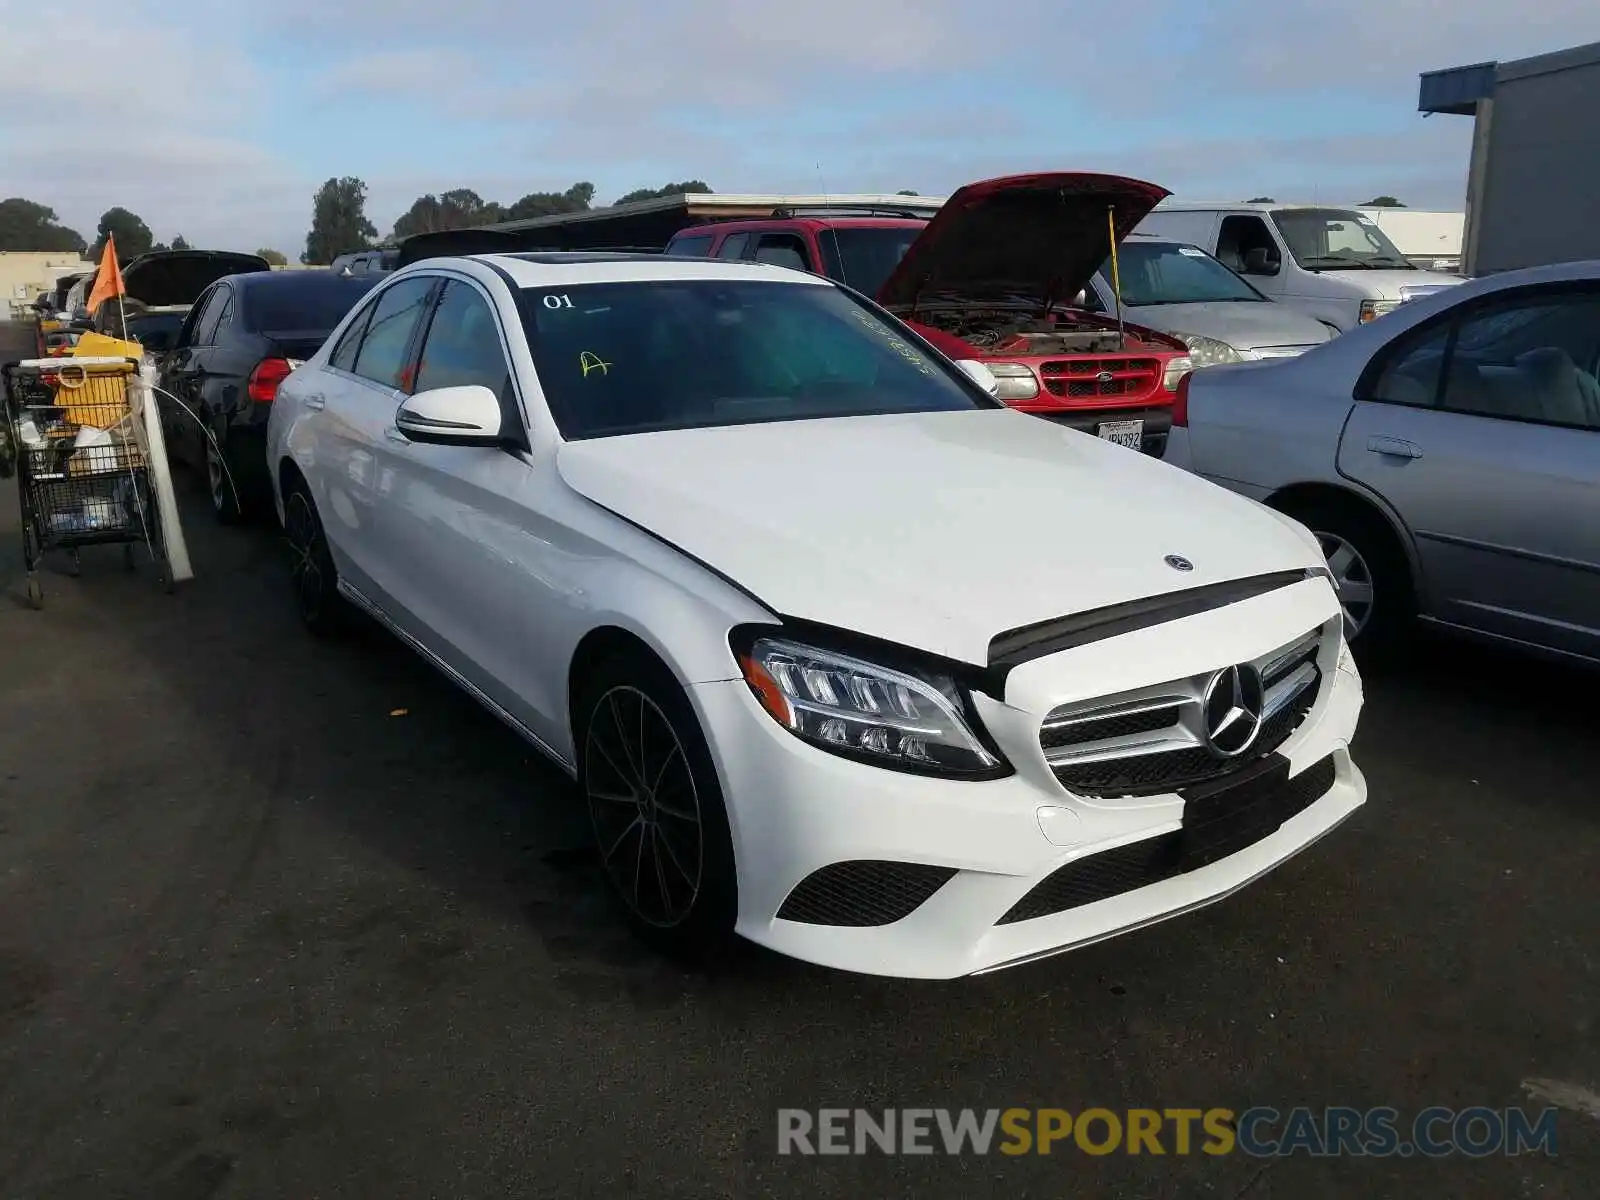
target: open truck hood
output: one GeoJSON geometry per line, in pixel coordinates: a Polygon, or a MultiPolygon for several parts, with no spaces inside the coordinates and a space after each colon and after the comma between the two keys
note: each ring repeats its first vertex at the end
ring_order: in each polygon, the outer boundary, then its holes
{"type": "Polygon", "coordinates": [[[1086,287],[1109,255],[1114,241],[1119,244],[1169,192],[1157,185],[1125,177],[1088,173],[1044,173],[987,180],[962,187],[945,202],[911,246],[875,298],[886,307],[902,312],[914,308],[919,299],[943,298],[977,301],[1014,301],[1022,295],[1039,302],[1068,302],[1086,287]]]}
{"type": "Polygon", "coordinates": [[[490,253],[512,253],[530,249],[534,240],[519,232],[476,227],[475,228],[444,230],[415,234],[401,240],[396,265],[397,270],[416,262],[435,257],[451,257],[490,253]]]}
{"type": "Polygon", "coordinates": [[[217,251],[170,250],[153,251],[135,258],[123,267],[123,277],[128,296],[151,307],[192,305],[202,292],[215,281],[229,275],[272,270],[266,259],[253,254],[217,251]]]}

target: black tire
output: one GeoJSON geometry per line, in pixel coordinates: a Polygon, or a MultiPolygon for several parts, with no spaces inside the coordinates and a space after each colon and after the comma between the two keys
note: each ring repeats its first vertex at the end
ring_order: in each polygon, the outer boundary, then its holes
{"type": "Polygon", "coordinates": [[[338,574],[315,503],[303,481],[297,480],[285,493],[285,538],[291,557],[291,581],[296,607],[303,625],[315,636],[336,636],[348,629],[352,614],[347,603],[337,590],[338,574]]]}
{"type": "Polygon", "coordinates": [[[724,960],[736,944],[737,876],[725,802],[703,732],[681,687],[664,664],[642,652],[605,658],[580,685],[576,698],[578,782],[595,837],[601,868],[632,929],[643,940],[669,957],[701,968],[724,960]],[[645,730],[637,757],[628,744],[629,734],[641,727],[645,730]]]}
{"type": "Polygon", "coordinates": [[[219,523],[229,526],[241,523],[246,516],[236,484],[237,474],[226,451],[226,442],[221,438],[204,437],[203,442],[204,458],[202,480],[210,496],[212,510],[219,523]]]}
{"type": "Polygon", "coordinates": [[[1287,513],[1307,526],[1319,538],[1346,610],[1346,635],[1353,651],[1373,662],[1393,660],[1405,650],[1414,627],[1415,593],[1409,563],[1394,533],[1380,517],[1345,505],[1309,502],[1287,508],[1287,513]],[[1358,622],[1350,614],[1363,593],[1354,586],[1364,580],[1369,598],[1358,622]]]}

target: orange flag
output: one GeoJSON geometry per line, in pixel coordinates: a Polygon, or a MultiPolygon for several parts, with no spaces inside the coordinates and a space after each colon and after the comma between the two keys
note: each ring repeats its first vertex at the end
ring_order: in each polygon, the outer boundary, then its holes
{"type": "Polygon", "coordinates": [[[86,303],[87,310],[92,315],[105,300],[126,294],[124,282],[116,254],[113,235],[108,234],[94,284],[86,303]]]}

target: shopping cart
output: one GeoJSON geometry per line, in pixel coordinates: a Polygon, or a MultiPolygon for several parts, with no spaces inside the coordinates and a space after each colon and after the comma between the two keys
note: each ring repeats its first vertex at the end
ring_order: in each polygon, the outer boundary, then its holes
{"type": "Polygon", "coordinates": [[[38,567],[47,551],[68,551],[74,574],[80,569],[79,552],[86,545],[122,544],[127,568],[135,567],[135,548],[142,542],[165,590],[173,585],[143,440],[138,429],[131,395],[139,363],[133,360],[65,357],[9,364],[4,369],[10,430],[15,450],[28,601],[37,609],[44,605],[38,567]]]}

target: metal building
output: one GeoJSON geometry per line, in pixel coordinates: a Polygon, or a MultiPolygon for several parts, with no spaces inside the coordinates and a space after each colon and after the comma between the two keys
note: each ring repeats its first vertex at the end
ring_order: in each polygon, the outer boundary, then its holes
{"type": "Polygon", "coordinates": [[[1468,180],[1462,270],[1470,276],[1553,262],[1600,258],[1600,46],[1600,42],[1516,61],[1483,63],[1421,74],[1418,110],[1426,114],[1442,113],[1474,116],[1475,123],[1468,180]]]}

